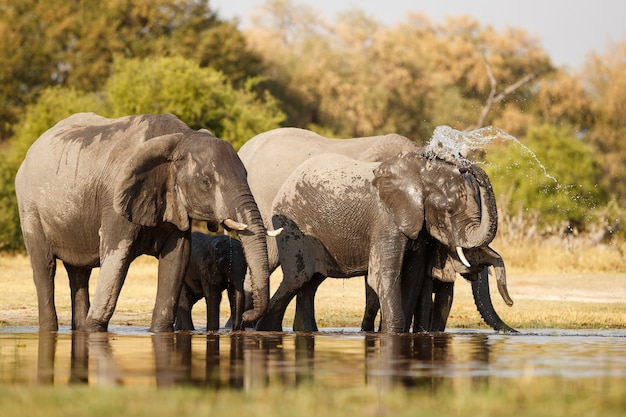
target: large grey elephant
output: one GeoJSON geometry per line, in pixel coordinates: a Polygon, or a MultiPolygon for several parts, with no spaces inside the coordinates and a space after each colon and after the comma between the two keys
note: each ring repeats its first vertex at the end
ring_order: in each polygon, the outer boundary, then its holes
{"type": "MultiPolygon", "coordinates": [[[[414,142],[405,137],[396,134],[346,139],[330,139],[308,130],[295,128],[280,128],[259,134],[242,146],[239,155],[247,169],[249,183],[267,227],[271,227],[271,205],[279,189],[286,179],[300,164],[313,156],[325,153],[341,154],[355,159],[372,162],[384,160],[403,151],[422,151],[420,147],[414,142]]],[[[317,331],[314,311],[314,298],[318,285],[324,280],[320,276],[308,283],[297,295],[296,314],[294,322],[294,330],[317,331]]],[[[482,316],[493,318],[488,324],[495,328],[501,327],[499,318],[489,301],[475,299],[482,316]]],[[[415,251],[411,251],[407,268],[416,279],[425,279],[415,262],[419,264],[419,268],[424,269],[424,254],[415,256],[415,251]]],[[[369,297],[374,294],[373,300],[368,300],[363,323],[366,329],[374,327],[373,321],[378,310],[377,306],[372,315],[372,307],[378,305],[378,300],[373,291],[367,291],[369,297]]],[[[270,263],[277,263],[278,254],[274,239],[268,239],[268,248],[270,263]]],[[[407,299],[414,295],[417,287],[411,286],[407,299]]],[[[480,293],[483,297],[488,296],[488,281],[485,283],[487,291],[480,293]]],[[[444,307],[444,303],[439,302],[435,304],[439,309],[444,307]]],[[[438,299],[442,301],[444,291],[440,291],[438,299]]],[[[433,312],[440,317],[444,312],[433,312]]],[[[449,253],[451,257],[457,257],[456,253],[449,253]]],[[[407,308],[413,308],[415,300],[407,308]]],[[[442,287],[437,283],[433,283],[437,287],[442,287]]]]}
{"type": "Polygon", "coordinates": [[[180,295],[174,330],[195,330],[192,318],[192,308],[200,299],[204,298],[206,303],[207,325],[207,330],[217,330],[219,326],[219,311],[222,298],[222,293],[225,289],[228,293],[231,315],[231,328],[238,331],[241,327],[244,304],[244,281],[246,273],[246,263],[243,250],[240,241],[227,235],[209,235],[199,232],[193,232],[191,238],[191,255],[180,295]]]}
{"type": "Polygon", "coordinates": [[[220,225],[237,231],[245,249],[246,259],[251,275],[254,309],[244,312],[244,320],[256,320],[265,312],[269,296],[269,276],[265,228],[249,187],[244,166],[231,145],[204,130],[194,131],[173,115],[140,115],[109,119],[90,113],[80,113],[61,121],[42,135],[30,148],[17,174],[16,187],[23,236],[31,262],[38,300],[40,330],[54,330],[59,327],[54,301],[54,278],[57,259],[62,260],[69,275],[72,300],[72,328],[90,331],[106,331],[131,261],[141,254],[153,255],[159,259],[157,292],[150,330],[154,332],[172,331],[178,299],[190,253],[190,218],[206,222],[209,230],[216,231],[220,225]],[[93,267],[101,267],[93,303],[89,302],[88,281],[93,267]]]}
{"type": "Polygon", "coordinates": [[[494,194],[487,176],[479,167],[456,160],[425,156],[418,152],[403,152],[380,163],[359,161],[336,154],[325,154],[313,157],[298,166],[281,187],[272,205],[272,223],[275,228],[284,228],[277,238],[279,260],[283,270],[283,280],[271,299],[267,313],[256,326],[263,331],[281,329],[284,311],[291,300],[303,286],[320,277],[344,278],[367,274],[368,283],[380,298],[382,317],[381,331],[406,331],[400,284],[405,251],[410,240],[415,240],[423,229],[466,262],[462,249],[486,247],[494,238],[497,230],[497,213],[494,194]]]}

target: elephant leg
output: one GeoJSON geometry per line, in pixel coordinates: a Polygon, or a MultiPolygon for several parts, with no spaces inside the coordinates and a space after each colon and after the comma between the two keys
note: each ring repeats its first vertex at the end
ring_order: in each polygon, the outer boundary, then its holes
{"type": "Polygon", "coordinates": [[[437,280],[433,280],[434,302],[432,316],[432,321],[430,330],[434,332],[444,332],[451,308],[453,300],[454,282],[444,282],[437,280]]]}
{"type": "Polygon", "coordinates": [[[296,306],[293,327],[293,331],[318,331],[315,316],[315,307],[314,302],[316,292],[319,286],[326,278],[324,275],[316,274],[313,278],[303,286],[296,296],[296,306]]]}
{"type": "Polygon", "coordinates": [[[58,330],[58,320],[55,306],[54,293],[54,279],[56,271],[56,259],[47,250],[47,248],[36,245],[29,245],[29,239],[25,235],[25,242],[27,246],[33,273],[33,278],[36,289],[38,303],[39,325],[40,330],[53,331],[58,330]]]}
{"type": "Polygon", "coordinates": [[[295,282],[286,283],[285,278],[283,280],[274,294],[271,299],[266,314],[257,322],[256,329],[264,331],[282,331],[282,323],[286,309],[291,301],[296,295],[302,286],[294,283],[295,282]]]}
{"type": "Polygon", "coordinates": [[[361,326],[361,331],[373,332],[375,329],[375,320],[379,310],[380,310],[380,303],[377,295],[373,288],[367,283],[367,275],[364,276],[365,290],[365,296],[366,304],[363,318],[361,326]]]}
{"type": "Polygon", "coordinates": [[[429,277],[426,277],[423,282],[415,308],[413,330],[414,333],[423,332],[427,332],[431,329],[433,306],[433,300],[432,296],[433,290],[433,279],[429,277]]]}
{"type": "Polygon", "coordinates": [[[192,290],[185,284],[184,284],[180,294],[175,323],[175,331],[184,330],[195,330],[192,318],[192,310],[193,306],[199,299],[199,297],[195,297],[192,290]]]}
{"type": "Polygon", "coordinates": [[[131,261],[130,248],[126,247],[122,247],[112,251],[104,257],[102,261],[96,291],[83,327],[78,329],[90,332],[103,332],[107,331],[108,325],[115,309],[116,304],[131,261]]]}
{"type": "MultiPolygon", "coordinates": [[[[368,274],[368,284],[375,289],[380,302],[382,323],[381,328],[381,332],[403,332],[405,329],[405,321],[401,296],[401,272],[404,253],[404,245],[400,249],[400,245],[388,244],[375,245],[370,251],[368,274]]],[[[392,239],[388,242],[394,242],[397,240],[392,239]]]]}
{"type": "Polygon", "coordinates": [[[229,327],[233,330],[243,330],[243,323],[242,316],[245,306],[245,296],[243,291],[234,287],[233,285],[230,285],[228,289],[228,294],[230,309],[231,313],[229,318],[226,323],[226,327],[229,327]]]}
{"type": "Polygon", "coordinates": [[[210,285],[205,295],[206,306],[207,320],[207,330],[219,330],[219,315],[220,305],[222,297],[222,292],[219,286],[215,285],[210,285]]]}
{"type": "Polygon", "coordinates": [[[83,327],[85,323],[90,305],[89,294],[89,280],[92,268],[83,268],[77,267],[64,263],[65,268],[68,274],[71,294],[72,312],[72,329],[75,330],[83,327]]]}
{"type": "Polygon", "coordinates": [[[158,281],[157,292],[150,330],[152,332],[172,332],[175,319],[175,314],[184,278],[190,257],[191,243],[190,237],[188,232],[175,233],[164,243],[159,260],[158,273],[158,281]]]}

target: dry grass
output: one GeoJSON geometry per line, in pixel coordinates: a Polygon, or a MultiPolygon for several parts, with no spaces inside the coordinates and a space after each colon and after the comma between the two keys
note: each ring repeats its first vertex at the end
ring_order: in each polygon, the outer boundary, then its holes
{"type": "MultiPolygon", "coordinates": [[[[576,241],[562,242],[545,241],[538,244],[505,244],[496,240],[492,246],[501,253],[507,264],[509,291],[515,302],[514,306],[509,308],[501,300],[496,290],[492,294],[497,311],[512,326],[524,329],[543,328],[626,328],[626,266],[623,259],[625,244],[585,246],[576,241]]],[[[37,325],[37,311],[35,291],[28,260],[24,255],[0,255],[0,280],[3,290],[0,294],[0,325],[37,325]]],[[[111,323],[115,325],[149,326],[156,292],[156,259],[142,256],[132,264],[111,323]]],[[[327,279],[320,287],[316,301],[316,313],[319,327],[359,327],[364,307],[364,288],[362,278],[346,279],[327,279]]],[[[470,285],[459,278],[455,290],[455,300],[448,327],[476,328],[485,326],[474,306],[470,285]]],[[[70,304],[68,283],[64,268],[59,266],[56,280],[56,304],[61,325],[67,326],[70,322],[70,304]]],[[[206,308],[199,302],[194,309],[194,321],[198,328],[206,324],[206,308]]],[[[284,326],[290,327],[293,314],[293,302],[286,313],[284,326]]],[[[229,314],[227,302],[224,296],[221,315],[224,321],[229,314]]],[[[279,270],[272,277],[272,289],[280,283],[281,275],[279,270]]],[[[91,294],[96,289],[98,272],[97,268],[92,275],[91,294]]]]}

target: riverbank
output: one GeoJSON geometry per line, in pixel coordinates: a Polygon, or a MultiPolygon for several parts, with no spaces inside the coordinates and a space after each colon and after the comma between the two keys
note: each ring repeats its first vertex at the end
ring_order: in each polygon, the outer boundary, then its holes
{"type": "MultiPolygon", "coordinates": [[[[510,246],[500,251],[507,264],[509,292],[515,303],[512,307],[506,306],[492,284],[492,298],[497,311],[508,324],[521,329],[544,328],[579,329],[626,328],[626,272],[620,248],[610,247],[571,248],[560,254],[553,248],[526,248],[523,256],[520,247],[510,246]],[[572,266],[561,266],[568,260],[572,266]]],[[[0,294],[0,325],[15,326],[37,325],[37,304],[30,266],[26,255],[0,255],[0,280],[3,290],[0,294]]],[[[113,325],[149,326],[156,293],[157,260],[144,255],[132,264],[111,323],[113,325]]],[[[360,327],[365,299],[363,278],[328,279],[320,286],[316,300],[316,315],[319,327],[360,327]]],[[[486,328],[484,323],[475,309],[470,284],[459,278],[455,288],[455,298],[448,325],[455,328],[486,328]]],[[[63,266],[59,265],[57,270],[55,298],[60,325],[69,325],[72,317],[68,281],[63,266]]],[[[194,307],[194,321],[199,329],[206,324],[206,309],[202,302],[194,307]]],[[[221,310],[222,322],[229,316],[227,299],[224,295],[221,310]]],[[[293,302],[285,316],[284,327],[290,327],[293,311],[293,302]]],[[[280,269],[272,275],[272,292],[281,280],[280,269]]],[[[92,274],[90,291],[93,295],[97,284],[98,268],[92,274]]]]}

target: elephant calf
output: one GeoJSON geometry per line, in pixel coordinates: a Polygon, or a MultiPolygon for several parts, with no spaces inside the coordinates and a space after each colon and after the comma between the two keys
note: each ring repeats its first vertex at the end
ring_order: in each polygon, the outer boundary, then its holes
{"type": "Polygon", "coordinates": [[[206,302],[207,316],[207,330],[217,330],[219,326],[219,309],[223,291],[227,289],[229,297],[232,321],[232,328],[236,330],[241,328],[244,303],[244,293],[243,284],[247,267],[241,243],[237,240],[225,235],[209,235],[194,231],[191,238],[191,256],[180,295],[175,326],[175,330],[194,330],[191,311],[194,304],[204,297],[206,302]]]}

